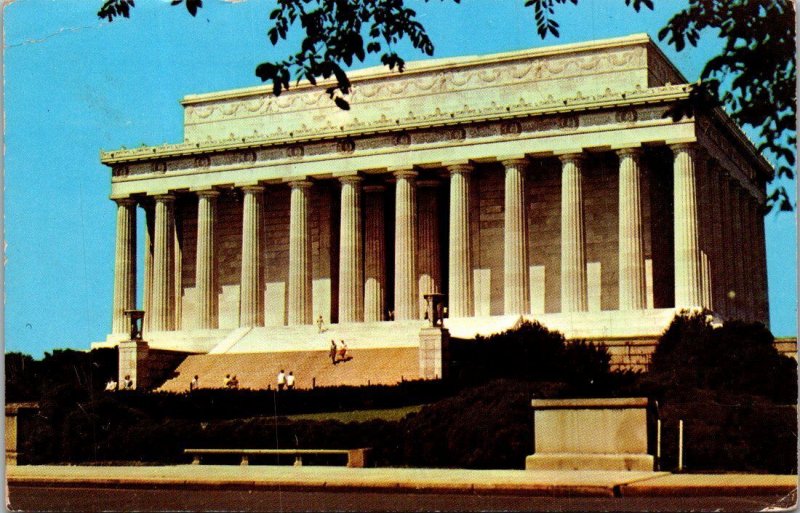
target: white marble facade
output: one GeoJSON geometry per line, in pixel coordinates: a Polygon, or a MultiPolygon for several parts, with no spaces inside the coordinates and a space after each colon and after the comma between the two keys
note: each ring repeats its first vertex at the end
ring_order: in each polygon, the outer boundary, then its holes
{"type": "Polygon", "coordinates": [[[671,105],[689,94],[685,80],[646,35],[485,56],[411,63],[402,75],[379,68],[354,72],[350,111],[338,110],[321,87],[299,86],[275,98],[267,86],[184,97],[184,142],[103,152],[100,160],[112,169],[112,199],[118,204],[112,335],[118,341],[127,331],[122,312],[136,306],[136,221],[145,222],[144,295],[138,305],[146,310],[145,332],[228,333],[247,327],[346,323],[420,319],[426,314],[422,293],[445,292],[451,320],[490,316],[568,314],[707,306],[721,316],[768,321],[763,209],[771,168],[732,122],[721,112],[675,121],[663,115],[671,105]]]}

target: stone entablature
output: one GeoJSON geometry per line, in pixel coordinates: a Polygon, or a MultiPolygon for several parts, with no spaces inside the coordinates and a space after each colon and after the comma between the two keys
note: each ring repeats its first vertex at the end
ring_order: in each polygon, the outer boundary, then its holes
{"type": "Polygon", "coordinates": [[[458,113],[466,107],[477,112],[518,103],[546,103],[582,95],[590,96],[686,82],[681,75],[664,57],[645,34],[596,42],[535,49],[481,57],[472,57],[410,63],[403,73],[391,72],[384,67],[372,68],[352,73],[354,85],[348,99],[354,108],[348,112],[339,110],[329,99],[323,87],[300,86],[274,98],[269,86],[229,92],[187,96],[182,102],[185,108],[185,141],[191,143],[217,139],[221,135],[238,138],[259,135],[287,137],[290,132],[297,136],[372,126],[384,120],[393,122],[413,115],[420,119],[437,116],[442,113],[458,113]]]}

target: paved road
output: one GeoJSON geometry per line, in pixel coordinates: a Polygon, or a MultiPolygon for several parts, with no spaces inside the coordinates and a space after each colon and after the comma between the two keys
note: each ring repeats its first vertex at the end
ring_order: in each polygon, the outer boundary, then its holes
{"type": "Polygon", "coordinates": [[[384,512],[407,511],[550,511],[558,512],[593,511],[757,511],[769,506],[787,508],[794,504],[795,496],[728,497],[724,496],[708,497],[562,497],[554,498],[519,495],[485,495],[468,493],[458,494],[441,493],[307,492],[298,491],[201,489],[140,487],[34,487],[11,484],[10,489],[10,509],[30,511],[180,511],[375,511],[384,512]]]}

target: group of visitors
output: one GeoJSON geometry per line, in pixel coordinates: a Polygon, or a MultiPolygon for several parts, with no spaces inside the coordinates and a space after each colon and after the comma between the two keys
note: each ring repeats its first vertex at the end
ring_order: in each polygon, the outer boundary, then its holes
{"type": "Polygon", "coordinates": [[[239,382],[237,377],[235,374],[231,376],[230,374],[226,374],[225,378],[223,378],[223,388],[232,389],[239,389],[239,382]]]}
{"type": "Polygon", "coordinates": [[[339,344],[337,345],[336,341],[332,339],[330,348],[329,355],[333,364],[335,365],[340,362],[349,360],[347,353],[348,348],[344,340],[340,340],[339,344]]]}
{"type": "Polygon", "coordinates": [[[119,384],[111,377],[106,384],[105,391],[116,391],[118,388],[122,390],[134,390],[134,385],[133,381],[129,375],[125,375],[123,382],[119,384]]]}
{"type": "Polygon", "coordinates": [[[295,377],[292,370],[287,375],[282,368],[277,376],[277,388],[279,391],[284,390],[285,387],[288,390],[292,390],[295,385],[295,377]]]}

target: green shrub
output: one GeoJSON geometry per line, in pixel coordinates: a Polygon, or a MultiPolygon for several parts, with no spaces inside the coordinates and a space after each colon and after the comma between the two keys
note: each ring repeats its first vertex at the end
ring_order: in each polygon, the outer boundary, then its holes
{"type": "Polygon", "coordinates": [[[452,375],[459,388],[483,383],[492,379],[514,378],[535,381],[561,381],[575,385],[585,385],[604,382],[610,378],[610,356],[604,346],[581,341],[566,342],[562,334],[548,330],[538,323],[525,321],[519,327],[486,337],[477,336],[474,340],[453,339],[451,343],[452,375]]]}
{"type": "Polygon", "coordinates": [[[660,339],[653,357],[651,369],[652,378],[668,387],[684,386],[762,395],[782,404],[794,404],[797,399],[797,366],[793,359],[780,355],[775,348],[773,335],[760,323],[747,323],[739,321],[728,321],[718,328],[712,327],[706,315],[700,314],[677,316],[660,339]]]}

